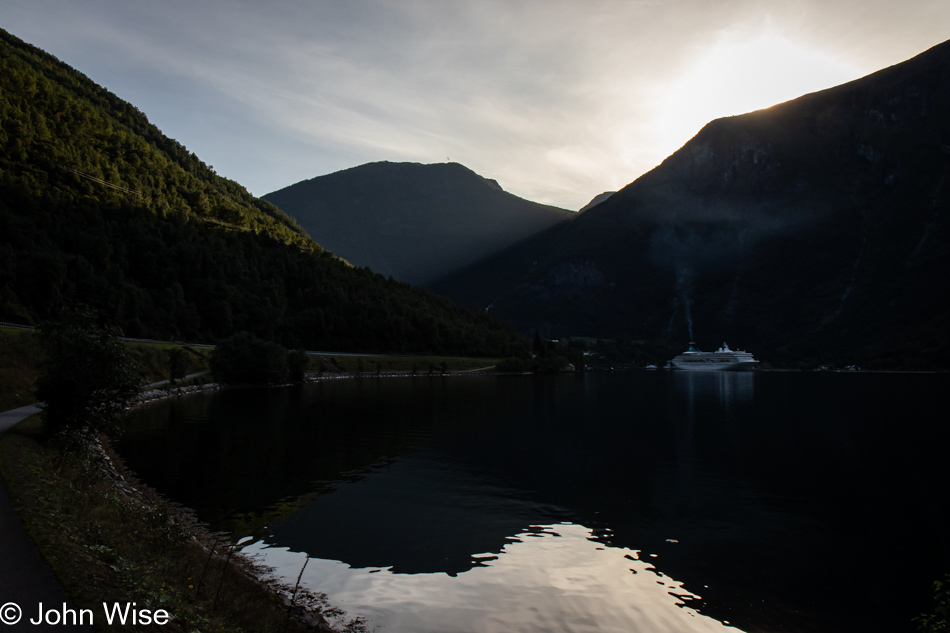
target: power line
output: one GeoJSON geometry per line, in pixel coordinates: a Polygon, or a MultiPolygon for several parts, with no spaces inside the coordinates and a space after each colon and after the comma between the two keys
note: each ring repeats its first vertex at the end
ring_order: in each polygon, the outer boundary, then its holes
{"type": "Polygon", "coordinates": [[[109,182],[96,176],[86,173],[55,160],[44,157],[47,160],[52,163],[75,174],[98,183],[137,197],[141,199],[142,197],[141,192],[109,182]]]}

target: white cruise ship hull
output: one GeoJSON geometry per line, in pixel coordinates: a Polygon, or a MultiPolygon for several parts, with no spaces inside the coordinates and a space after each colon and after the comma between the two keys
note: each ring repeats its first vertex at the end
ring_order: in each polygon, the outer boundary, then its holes
{"type": "Polygon", "coordinates": [[[707,362],[677,362],[674,358],[673,365],[673,369],[687,371],[754,371],[758,365],[758,361],[745,361],[723,362],[719,361],[707,362]]]}
{"type": "Polygon", "coordinates": [[[715,352],[702,352],[691,342],[687,351],[674,358],[670,363],[671,367],[676,370],[689,371],[754,371],[758,363],[750,353],[740,350],[732,350],[724,342],[722,347],[715,352]]]}

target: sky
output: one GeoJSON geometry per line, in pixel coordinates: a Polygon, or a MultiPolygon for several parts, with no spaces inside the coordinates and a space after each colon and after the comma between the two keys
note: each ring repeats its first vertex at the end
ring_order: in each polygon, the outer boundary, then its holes
{"type": "Polygon", "coordinates": [[[498,181],[505,190],[534,201],[577,210],[600,192],[620,189],[660,163],[714,118],[741,114],[844,83],[914,56],[950,37],[950,3],[946,0],[339,0],[148,0],[0,0],[0,27],[54,55],[142,110],[164,133],[182,143],[217,171],[259,196],[309,178],[376,161],[457,162],[498,181]]]}

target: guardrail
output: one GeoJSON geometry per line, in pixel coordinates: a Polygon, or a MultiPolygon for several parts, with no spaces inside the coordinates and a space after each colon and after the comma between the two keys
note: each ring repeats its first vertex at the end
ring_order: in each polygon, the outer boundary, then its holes
{"type": "MultiPolygon", "coordinates": [[[[123,341],[147,343],[169,344],[199,348],[213,349],[217,346],[214,345],[199,343],[190,343],[174,340],[163,340],[128,337],[119,336],[118,339],[123,341]]],[[[5,322],[0,322],[0,328],[16,329],[33,330],[37,330],[36,326],[27,325],[5,322]]]]}
{"type": "Polygon", "coordinates": [[[27,325],[11,323],[4,322],[0,322],[0,327],[16,329],[20,329],[35,330],[36,328],[35,326],[31,326],[27,325]]]}

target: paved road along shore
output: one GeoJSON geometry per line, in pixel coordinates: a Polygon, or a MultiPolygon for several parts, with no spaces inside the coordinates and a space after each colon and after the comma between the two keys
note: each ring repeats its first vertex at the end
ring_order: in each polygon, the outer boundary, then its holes
{"type": "MultiPolygon", "coordinates": [[[[7,617],[15,611],[8,603],[13,603],[22,609],[22,618],[18,624],[7,626],[5,620],[0,625],[0,631],[31,631],[35,633],[61,631],[92,631],[91,626],[33,625],[28,621],[36,616],[40,602],[47,608],[61,609],[63,604],[69,604],[69,598],[30,538],[11,501],[5,482],[0,477],[0,618],[7,617]]],[[[0,435],[21,420],[40,411],[35,404],[0,413],[0,435]]]]}

